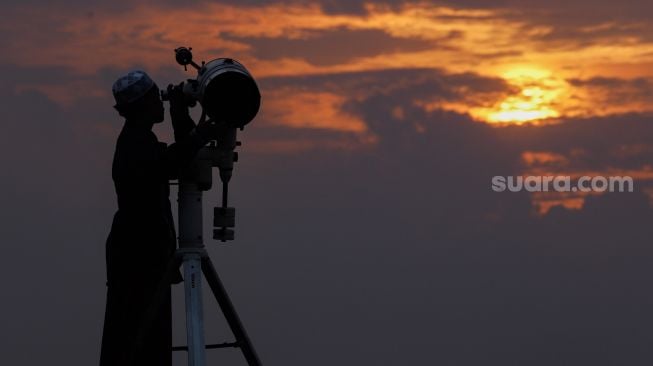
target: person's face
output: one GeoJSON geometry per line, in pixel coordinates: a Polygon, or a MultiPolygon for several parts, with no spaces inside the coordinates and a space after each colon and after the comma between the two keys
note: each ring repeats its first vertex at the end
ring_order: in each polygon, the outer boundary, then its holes
{"type": "Polygon", "coordinates": [[[158,86],[155,84],[149,93],[147,106],[148,114],[151,116],[153,123],[159,123],[163,122],[165,114],[164,115],[165,109],[163,103],[160,96],[160,92],[158,86]]]}
{"type": "Polygon", "coordinates": [[[160,96],[159,87],[155,84],[136,104],[134,107],[139,117],[136,117],[152,124],[163,122],[164,118],[164,107],[160,96]]]}

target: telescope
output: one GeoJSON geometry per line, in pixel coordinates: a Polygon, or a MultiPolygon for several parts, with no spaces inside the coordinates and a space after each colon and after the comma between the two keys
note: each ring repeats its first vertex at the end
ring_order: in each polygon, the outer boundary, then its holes
{"type": "MultiPolygon", "coordinates": [[[[246,68],[239,62],[230,58],[218,58],[199,65],[194,62],[191,48],[180,47],[175,50],[175,60],[187,70],[189,64],[197,70],[196,78],[187,80],[183,85],[182,92],[189,107],[200,104],[202,108],[202,121],[208,116],[207,122],[215,123],[217,127],[207,146],[201,148],[192,162],[179,176],[178,205],[179,247],[170,263],[157,293],[157,300],[169,285],[172,274],[176,272],[181,264],[184,269],[184,277],[186,312],[187,346],[172,347],[172,351],[188,351],[188,366],[205,366],[205,350],[231,347],[240,348],[249,366],[260,366],[260,360],[212,263],[203,243],[203,218],[202,198],[203,192],[212,189],[212,169],[217,166],[222,184],[222,201],[220,206],[214,208],[213,238],[222,242],[234,240],[235,208],[228,206],[228,186],[233,170],[233,163],[239,159],[234,149],[242,144],[236,140],[237,130],[241,130],[254,119],[260,107],[260,92],[254,79],[246,68]],[[217,344],[205,344],[202,299],[202,273],[210,287],[236,340],[217,344]]],[[[162,100],[169,100],[167,91],[161,91],[162,100]]],[[[149,317],[143,324],[152,323],[149,317]]]]}
{"type": "MultiPolygon", "coordinates": [[[[187,70],[188,64],[197,70],[197,77],[186,81],[183,85],[182,92],[189,107],[194,107],[198,102],[202,108],[202,119],[207,117],[218,126],[217,136],[212,136],[209,145],[200,150],[192,164],[182,175],[179,181],[180,191],[180,210],[179,214],[180,226],[180,246],[185,238],[195,235],[198,229],[194,226],[200,218],[196,210],[185,206],[193,192],[210,191],[212,184],[211,167],[218,167],[223,187],[221,206],[214,209],[214,238],[222,242],[234,240],[235,208],[228,206],[228,186],[233,170],[233,163],[238,160],[238,153],[233,150],[242,144],[236,140],[237,129],[241,130],[254,119],[260,107],[260,92],[254,79],[247,69],[239,62],[230,58],[219,58],[206,62],[202,61],[200,66],[193,61],[192,47],[180,47],[175,49],[175,60],[187,70]],[[188,227],[192,227],[191,233],[187,235],[188,227]]],[[[167,89],[161,92],[162,100],[169,100],[167,89]]]]}
{"type": "MultiPolygon", "coordinates": [[[[188,80],[184,83],[183,92],[187,99],[188,105],[192,107],[199,102],[207,116],[216,122],[224,122],[229,126],[241,129],[255,117],[260,107],[260,92],[254,79],[246,68],[236,60],[229,58],[219,58],[212,60],[207,63],[203,62],[199,65],[193,61],[192,48],[180,47],[175,50],[175,60],[186,69],[189,64],[197,70],[197,78],[188,80]]],[[[161,91],[162,100],[168,100],[167,91],[161,91]]]]}

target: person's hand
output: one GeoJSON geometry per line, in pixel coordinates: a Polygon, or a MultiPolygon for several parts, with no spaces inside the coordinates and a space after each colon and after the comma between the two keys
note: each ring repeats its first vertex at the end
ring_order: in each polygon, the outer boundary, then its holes
{"type": "Polygon", "coordinates": [[[225,123],[221,123],[211,119],[207,119],[204,113],[201,118],[196,127],[198,133],[206,140],[214,140],[223,135],[225,130],[227,127],[225,123]]]}
{"type": "Polygon", "coordinates": [[[176,85],[170,84],[167,86],[167,90],[168,98],[170,102],[171,110],[188,110],[188,105],[186,101],[186,97],[183,92],[184,82],[179,83],[181,84],[176,85]]]}

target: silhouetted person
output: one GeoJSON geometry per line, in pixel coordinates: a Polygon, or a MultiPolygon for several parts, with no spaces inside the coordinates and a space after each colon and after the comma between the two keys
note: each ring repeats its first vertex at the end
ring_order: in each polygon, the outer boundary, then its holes
{"type": "MultiPolygon", "coordinates": [[[[164,108],[157,86],[147,74],[141,71],[133,71],[115,82],[113,92],[116,102],[114,107],[125,120],[124,126],[118,138],[113,162],[112,175],[117,196],[118,206],[106,244],[107,298],[100,362],[101,366],[155,365],[160,366],[171,366],[171,308],[170,290],[166,291],[164,299],[159,305],[155,320],[144,336],[140,345],[135,339],[143,314],[150,304],[176,247],[176,236],[169,198],[168,180],[177,178],[180,172],[193,158],[201,147],[207,142],[211,129],[208,123],[201,123],[196,127],[189,115],[180,86],[168,88],[170,99],[170,113],[176,142],[169,146],[159,142],[152,130],[153,124],[164,121],[164,108]]],[[[182,281],[181,276],[177,271],[173,284],[182,281]]]]}

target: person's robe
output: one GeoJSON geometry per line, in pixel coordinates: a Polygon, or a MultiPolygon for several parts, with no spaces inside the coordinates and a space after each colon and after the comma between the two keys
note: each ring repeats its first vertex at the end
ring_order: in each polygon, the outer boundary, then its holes
{"type": "MultiPolygon", "coordinates": [[[[204,143],[198,135],[188,133],[194,128],[194,123],[187,114],[173,118],[176,142],[168,146],[158,141],[150,126],[144,125],[136,121],[126,121],[117,141],[112,170],[112,174],[118,201],[118,210],[115,214],[106,244],[107,298],[100,361],[100,366],[158,365],[156,366],[171,366],[171,304],[169,287],[158,306],[154,320],[141,337],[137,337],[144,313],[150,306],[176,248],[176,236],[169,198],[169,179],[177,178],[182,169],[189,163],[204,143]]],[[[181,282],[179,273],[173,282],[181,282]]]]}

